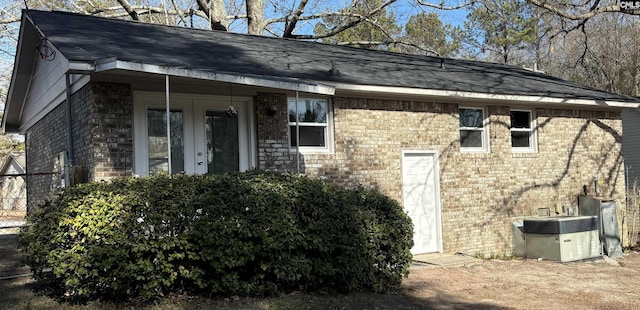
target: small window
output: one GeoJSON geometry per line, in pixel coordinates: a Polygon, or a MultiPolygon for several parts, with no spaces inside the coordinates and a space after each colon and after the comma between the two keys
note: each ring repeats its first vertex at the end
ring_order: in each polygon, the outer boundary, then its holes
{"type": "Polygon", "coordinates": [[[325,100],[321,99],[298,99],[298,103],[296,108],[296,99],[288,99],[288,109],[290,133],[290,148],[298,148],[298,143],[301,151],[312,152],[329,152],[332,141],[331,128],[331,112],[329,103],[325,100]]]}
{"type": "Polygon", "coordinates": [[[535,129],[532,113],[532,111],[526,110],[510,110],[510,119],[511,125],[510,129],[511,133],[511,142],[513,151],[518,151],[531,152],[536,150],[535,145],[535,136],[534,127],[535,129]]]}
{"type": "Polygon", "coordinates": [[[481,152],[488,152],[488,133],[486,116],[483,108],[478,108],[460,107],[459,112],[460,140],[460,146],[462,151],[481,152]]]}

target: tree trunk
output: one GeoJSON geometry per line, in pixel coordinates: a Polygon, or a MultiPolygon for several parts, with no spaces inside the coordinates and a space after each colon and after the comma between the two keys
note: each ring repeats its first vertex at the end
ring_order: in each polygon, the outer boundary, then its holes
{"type": "Polygon", "coordinates": [[[254,35],[261,35],[264,29],[264,0],[246,0],[246,6],[248,29],[248,33],[254,35]]]}
{"type": "Polygon", "coordinates": [[[228,31],[228,24],[226,12],[224,4],[224,0],[211,0],[210,4],[204,0],[197,0],[198,8],[205,13],[205,15],[209,16],[211,27],[211,29],[216,30],[228,31]]]}

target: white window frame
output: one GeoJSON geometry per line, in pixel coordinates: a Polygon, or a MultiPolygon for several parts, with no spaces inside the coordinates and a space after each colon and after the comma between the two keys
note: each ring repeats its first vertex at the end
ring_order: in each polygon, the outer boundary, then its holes
{"type": "Polygon", "coordinates": [[[329,98],[314,98],[310,97],[298,98],[298,101],[305,101],[305,100],[326,102],[327,106],[327,124],[320,123],[296,122],[290,122],[288,112],[289,106],[289,102],[296,101],[296,97],[289,97],[287,100],[288,142],[290,152],[295,153],[299,150],[301,154],[334,153],[334,137],[333,114],[333,104],[329,98]],[[325,147],[307,146],[292,146],[291,127],[295,127],[296,125],[300,127],[324,127],[325,141],[325,147]]]}
{"type": "Polygon", "coordinates": [[[490,152],[489,139],[489,118],[486,107],[474,106],[459,106],[457,116],[460,117],[460,109],[468,109],[481,110],[483,114],[483,128],[473,127],[459,127],[458,134],[459,136],[461,130],[479,131],[483,132],[481,134],[482,147],[463,147],[461,139],[460,140],[460,148],[461,152],[474,153],[486,153],[490,152]]]}
{"type": "Polygon", "coordinates": [[[536,123],[536,118],[533,109],[523,109],[511,108],[510,111],[527,112],[529,113],[529,120],[530,128],[513,128],[511,125],[511,112],[510,115],[510,142],[512,141],[512,137],[511,133],[516,132],[529,132],[529,147],[512,147],[512,152],[517,153],[533,153],[537,152],[537,146],[536,123]]]}

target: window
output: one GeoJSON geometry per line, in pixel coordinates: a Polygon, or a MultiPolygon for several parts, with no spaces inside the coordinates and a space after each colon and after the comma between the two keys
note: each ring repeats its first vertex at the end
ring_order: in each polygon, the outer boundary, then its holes
{"type": "Polygon", "coordinates": [[[460,140],[461,151],[480,152],[488,152],[488,130],[485,112],[483,108],[460,107],[459,112],[460,140]]]}
{"type": "Polygon", "coordinates": [[[535,129],[533,118],[532,111],[526,110],[510,110],[510,119],[511,125],[510,129],[511,133],[511,143],[513,151],[517,151],[532,152],[536,150],[535,145],[535,136],[534,127],[535,129]]]}
{"type": "Polygon", "coordinates": [[[332,143],[331,126],[331,112],[329,103],[325,100],[319,99],[298,99],[298,103],[296,108],[296,99],[289,99],[288,104],[288,109],[290,133],[290,148],[297,148],[299,142],[299,147],[301,151],[314,152],[330,152],[332,143]]]}
{"type": "MultiPolygon", "coordinates": [[[[168,167],[169,163],[168,156],[168,150],[167,127],[166,110],[162,109],[147,109],[147,115],[148,137],[147,141],[148,159],[148,171],[152,173],[157,173],[161,171],[168,172],[168,167]]],[[[183,112],[179,110],[170,110],[171,126],[171,169],[172,173],[179,173],[184,171],[184,143],[183,120],[183,112]]]]}

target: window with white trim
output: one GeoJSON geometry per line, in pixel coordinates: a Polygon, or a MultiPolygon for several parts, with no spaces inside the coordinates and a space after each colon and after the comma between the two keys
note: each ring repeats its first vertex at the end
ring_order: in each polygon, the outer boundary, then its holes
{"type": "Polygon", "coordinates": [[[533,114],[531,110],[510,110],[510,125],[512,150],[518,152],[532,152],[536,151],[535,134],[534,127],[535,129],[533,114]]]}
{"type": "Polygon", "coordinates": [[[288,111],[290,134],[290,146],[293,150],[299,148],[301,152],[315,153],[330,152],[333,141],[332,136],[332,115],[330,103],[324,99],[298,99],[297,108],[295,98],[288,99],[288,111]]]}
{"type": "Polygon", "coordinates": [[[487,118],[486,113],[484,108],[470,107],[460,107],[459,110],[460,143],[461,151],[470,152],[489,152],[487,118]]]}

